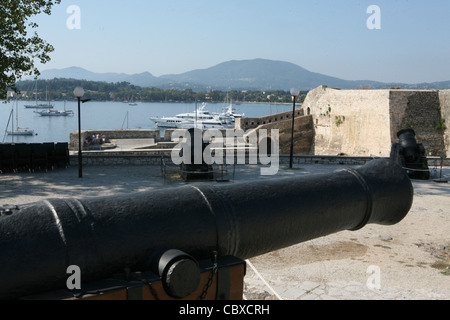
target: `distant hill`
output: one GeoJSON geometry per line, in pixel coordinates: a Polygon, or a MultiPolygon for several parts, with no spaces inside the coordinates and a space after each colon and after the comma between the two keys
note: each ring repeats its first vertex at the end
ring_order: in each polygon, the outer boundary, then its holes
{"type": "Polygon", "coordinates": [[[181,89],[189,88],[195,90],[215,89],[220,90],[246,89],[251,90],[289,90],[294,87],[307,91],[322,85],[344,89],[370,88],[374,89],[396,87],[408,89],[450,89],[450,81],[415,84],[393,83],[385,83],[367,80],[345,80],[309,71],[295,64],[287,62],[262,59],[252,59],[254,60],[228,61],[206,69],[195,70],[180,74],[172,74],[156,77],[148,72],[130,75],[121,73],[96,73],[77,67],[62,69],[54,69],[42,71],[40,79],[68,78],[93,81],[118,82],[128,82],[136,86],[181,89]]]}
{"type": "Polygon", "coordinates": [[[161,85],[167,81],[162,80],[148,72],[137,74],[130,75],[123,73],[95,73],[79,67],[69,67],[71,68],[59,69],[51,69],[42,71],[41,74],[40,79],[49,80],[56,78],[77,79],[81,80],[94,81],[101,81],[114,83],[119,82],[128,82],[133,85],[146,87],[157,86],[161,85]]]}
{"type": "Polygon", "coordinates": [[[160,77],[180,83],[196,83],[207,84],[213,87],[223,88],[240,89],[244,88],[251,89],[256,89],[289,90],[294,87],[304,90],[309,90],[317,87],[321,85],[327,85],[331,87],[348,88],[358,88],[362,86],[375,84],[379,85],[379,83],[368,81],[348,81],[309,71],[297,65],[288,62],[259,59],[254,60],[232,61],[225,62],[207,69],[196,70],[177,75],[165,75],[160,77]]]}

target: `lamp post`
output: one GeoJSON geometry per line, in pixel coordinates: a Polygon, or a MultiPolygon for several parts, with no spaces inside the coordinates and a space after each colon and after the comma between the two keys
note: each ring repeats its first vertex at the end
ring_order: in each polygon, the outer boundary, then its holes
{"type": "Polygon", "coordinates": [[[300,90],[295,88],[292,88],[290,92],[293,98],[293,103],[292,122],[291,138],[290,155],[290,164],[289,168],[291,169],[293,168],[293,164],[294,144],[294,132],[295,118],[295,114],[296,100],[300,93],[300,90]]]}
{"type": "Polygon", "coordinates": [[[78,127],[79,139],[78,160],[79,174],[79,178],[82,178],[82,150],[81,131],[81,103],[84,103],[90,101],[90,99],[81,100],[83,99],[81,99],[84,95],[85,92],[83,88],[79,87],[75,87],[73,94],[77,97],[78,101],[78,127]]]}

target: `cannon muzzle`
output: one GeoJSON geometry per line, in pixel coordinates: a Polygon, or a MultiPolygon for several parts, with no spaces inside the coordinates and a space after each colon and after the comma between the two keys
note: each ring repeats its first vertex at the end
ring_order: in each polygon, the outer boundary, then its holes
{"type": "Polygon", "coordinates": [[[418,145],[416,139],[416,135],[413,129],[405,129],[398,132],[397,135],[398,136],[400,145],[403,149],[404,155],[407,162],[415,162],[419,157],[420,159],[420,155],[417,151],[417,147],[418,145]]]}
{"type": "Polygon", "coordinates": [[[424,146],[416,141],[416,134],[414,130],[410,128],[398,131],[397,135],[400,141],[392,145],[391,153],[390,157],[392,161],[400,164],[407,171],[408,175],[411,179],[415,179],[428,180],[430,177],[430,172],[428,166],[428,162],[424,146]]]}
{"type": "Polygon", "coordinates": [[[67,267],[75,265],[80,268],[83,281],[103,279],[121,271],[126,267],[132,270],[147,270],[152,264],[155,253],[171,249],[179,250],[196,259],[208,258],[214,250],[220,256],[233,255],[243,260],[309,240],[346,230],[357,230],[369,223],[391,225],[400,222],[410,210],[413,199],[413,188],[410,180],[400,165],[388,160],[374,160],[360,169],[344,169],[328,174],[309,175],[224,185],[198,184],[122,196],[86,199],[53,199],[11,208],[3,212],[0,221],[0,299],[12,299],[64,288],[68,277],[67,267]]]}

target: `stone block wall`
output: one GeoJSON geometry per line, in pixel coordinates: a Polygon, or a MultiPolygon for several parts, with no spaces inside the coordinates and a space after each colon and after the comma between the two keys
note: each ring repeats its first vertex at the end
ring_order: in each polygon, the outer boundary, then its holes
{"type": "MultiPolygon", "coordinates": [[[[307,155],[311,154],[311,149],[314,135],[313,126],[313,120],[312,116],[301,116],[295,118],[294,125],[294,154],[299,155],[307,155]]],[[[267,129],[269,136],[272,129],[279,129],[279,148],[280,146],[279,154],[290,154],[290,148],[292,137],[292,115],[290,119],[260,125],[256,130],[267,129]]]]}
{"type": "MultiPolygon", "coordinates": [[[[169,165],[174,166],[171,160],[170,152],[166,151],[158,154],[140,153],[114,154],[92,154],[83,156],[83,166],[161,166],[163,162],[169,165]]],[[[356,157],[334,156],[312,155],[294,155],[293,160],[294,165],[312,164],[329,165],[363,165],[373,160],[375,158],[369,157],[356,157]]],[[[439,169],[440,163],[440,158],[432,157],[428,157],[428,165],[432,171],[439,169]]],[[[287,167],[290,162],[290,155],[280,155],[279,160],[280,166],[287,167]]],[[[75,155],[70,155],[70,165],[74,167],[78,167],[78,157],[75,155]]],[[[445,166],[450,166],[450,159],[446,159],[443,164],[445,166]]],[[[247,154],[245,161],[247,165],[249,162],[247,154]]],[[[239,164],[236,158],[234,164],[239,164]]]]}
{"type": "Polygon", "coordinates": [[[400,129],[411,128],[416,132],[416,139],[418,143],[422,143],[426,149],[427,155],[431,155],[436,156],[445,151],[444,138],[444,131],[438,128],[441,118],[441,112],[439,96],[439,91],[435,90],[391,90],[389,98],[390,102],[391,130],[391,138],[394,142],[398,140],[397,133],[400,129]]]}
{"type": "Polygon", "coordinates": [[[411,128],[415,130],[417,142],[423,144],[428,155],[436,156],[443,152],[449,152],[449,129],[443,130],[441,121],[445,120],[445,127],[449,123],[450,109],[450,90],[439,91],[435,90],[343,90],[333,89],[322,86],[309,92],[304,102],[303,109],[314,117],[314,140],[313,153],[317,155],[336,155],[389,157],[392,144],[398,141],[397,132],[402,129],[411,128]]]}
{"type": "MultiPolygon", "coordinates": [[[[136,153],[132,153],[130,152],[125,154],[111,154],[107,153],[103,154],[84,154],[82,158],[82,162],[83,166],[160,166],[163,160],[162,159],[170,160],[170,154],[164,153],[158,154],[136,153]]],[[[70,165],[75,167],[78,166],[78,156],[72,155],[70,158],[70,165]]]]}
{"type": "Polygon", "coordinates": [[[444,135],[445,153],[447,157],[450,157],[450,90],[440,90],[439,93],[440,107],[442,119],[443,119],[446,130],[444,131],[444,135]]]}
{"type": "MultiPolygon", "coordinates": [[[[245,131],[256,128],[262,125],[269,125],[271,124],[276,125],[276,123],[290,119],[292,119],[292,111],[288,111],[290,112],[285,112],[258,118],[240,118],[236,119],[236,129],[241,129],[245,131]]],[[[295,117],[299,117],[304,116],[304,110],[298,107],[295,111],[295,117]]]]}
{"type": "Polygon", "coordinates": [[[314,129],[313,155],[337,155],[342,154],[352,156],[366,156],[385,157],[389,156],[391,147],[391,140],[389,106],[389,90],[340,90],[321,86],[309,92],[302,106],[306,113],[313,115],[314,129]]]}

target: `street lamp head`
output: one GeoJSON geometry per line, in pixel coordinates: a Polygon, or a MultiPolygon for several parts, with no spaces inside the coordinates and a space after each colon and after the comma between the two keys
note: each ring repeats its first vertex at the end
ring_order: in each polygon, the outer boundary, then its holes
{"type": "Polygon", "coordinates": [[[74,92],[74,94],[77,98],[81,98],[83,97],[85,92],[83,88],[79,87],[76,87],[74,90],[73,94],[74,92]]]}
{"type": "Polygon", "coordinates": [[[292,88],[290,92],[292,96],[296,97],[300,95],[300,90],[296,88],[292,88]]]}

